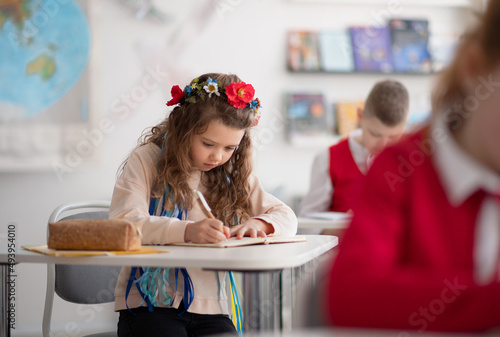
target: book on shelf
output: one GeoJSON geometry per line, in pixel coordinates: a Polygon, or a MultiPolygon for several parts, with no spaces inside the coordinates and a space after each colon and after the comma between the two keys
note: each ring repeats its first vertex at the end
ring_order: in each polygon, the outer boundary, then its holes
{"type": "Polygon", "coordinates": [[[182,246],[203,247],[220,248],[224,248],[246,246],[260,244],[275,244],[282,243],[305,242],[306,240],[305,236],[282,237],[274,237],[270,236],[265,238],[261,237],[254,238],[248,237],[243,237],[242,239],[238,239],[234,237],[228,239],[217,243],[206,243],[204,244],[188,242],[184,243],[174,243],[170,245],[182,246]]]}
{"type": "Polygon", "coordinates": [[[340,137],[344,137],[348,136],[350,132],[360,127],[359,123],[358,112],[359,109],[363,109],[364,105],[364,101],[340,101],[335,104],[335,116],[336,132],[340,137]]]}
{"type": "Polygon", "coordinates": [[[395,72],[410,73],[430,73],[432,70],[432,64],[431,55],[429,51],[429,37],[428,20],[422,19],[394,19],[389,20],[391,40],[391,47],[393,64],[395,72]]]}
{"type": "Polygon", "coordinates": [[[393,71],[391,55],[391,45],[389,28],[385,26],[381,27],[369,26],[354,26],[349,29],[351,38],[353,55],[355,70],[361,72],[379,72],[388,73],[393,71]]]}
{"type": "Polygon", "coordinates": [[[285,99],[287,123],[287,137],[290,142],[296,144],[318,141],[332,136],[330,125],[327,116],[324,95],[321,93],[310,92],[312,93],[289,93],[285,94],[285,99]]]}
{"type": "Polygon", "coordinates": [[[318,40],[321,70],[329,72],[354,72],[354,65],[351,40],[348,30],[340,30],[338,31],[326,31],[318,33],[318,40]]]}
{"type": "Polygon", "coordinates": [[[292,31],[288,33],[288,65],[290,70],[295,71],[318,71],[320,68],[320,62],[318,50],[318,46],[317,33],[308,31],[292,31]]]}

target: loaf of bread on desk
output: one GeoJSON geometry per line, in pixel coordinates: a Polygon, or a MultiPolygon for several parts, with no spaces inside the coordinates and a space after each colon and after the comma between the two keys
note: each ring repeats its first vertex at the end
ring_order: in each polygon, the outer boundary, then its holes
{"type": "Polygon", "coordinates": [[[134,223],[125,220],[113,219],[70,219],[53,223],[49,223],[49,229],[48,248],[64,250],[94,250],[117,251],[133,251],[141,249],[141,233],[134,223]]]}

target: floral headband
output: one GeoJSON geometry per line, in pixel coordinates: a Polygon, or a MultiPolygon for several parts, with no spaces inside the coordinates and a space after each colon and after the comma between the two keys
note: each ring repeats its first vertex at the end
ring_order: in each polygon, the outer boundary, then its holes
{"type": "Polygon", "coordinates": [[[250,108],[254,111],[255,119],[253,126],[257,125],[261,115],[259,108],[261,107],[259,98],[253,98],[255,90],[251,84],[247,84],[243,82],[232,83],[224,88],[219,87],[220,83],[210,77],[205,81],[200,83],[198,78],[194,79],[191,83],[182,90],[178,85],[174,85],[171,90],[172,99],[165,104],[168,106],[173,106],[178,104],[182,105],[186,103],[196,103],[198,97],[203,100],[208,96],[209,99],[212,95],[226,97],[230,105],[237,109],[250,108]]]}

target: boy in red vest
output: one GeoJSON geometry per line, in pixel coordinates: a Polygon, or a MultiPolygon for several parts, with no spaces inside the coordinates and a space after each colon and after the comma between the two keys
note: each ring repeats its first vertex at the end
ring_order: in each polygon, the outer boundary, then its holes
{"type": "Polygon", "coordinates": [[[419,334],[430,331],[452,331],[475,332],[489,330],[499,331],[500,325],[500,82],[500,0],[491,0],[477,27],[462,38],[453,61],[441,74],[433,95],[433,117],[428,126],[381,153],[375,160],[364,182],[359,199],[354,207],[354,216],[341,244],[326,287],[322,289],[325,303],[320,312],[325,312],[332,325],[398,329],[401,335],[411,335],[407,330],[416,330],[419,334]]]}
{"type": "MultiPolygon", "coordinates": [[[[328,211],[345,212],[351,210],[363,180],[373,158],[387,146],[399,140],[407,123],[409,107],[409,96],[406,88],[400,82],[392,80],[385,80],[375,84],[368,96],[363,109],[358,110],[358,116],[360,123],[360,128],[350,133],[349,137],[321,152],[315,158],[313,164],[309,191],[302,203],[300,213],[301,217],[312,212],[324,212],[328,211]]],[[[325,230],[322,234],[341,235],[341,233],[325,230]]]]}

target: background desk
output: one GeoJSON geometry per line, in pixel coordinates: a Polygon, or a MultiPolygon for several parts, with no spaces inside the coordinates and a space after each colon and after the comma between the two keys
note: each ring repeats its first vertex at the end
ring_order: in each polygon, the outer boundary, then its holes
{"type": "Polygon", "coordinates": [[[332,220],[314,218],[302,217],[298,217],[298,229],[346,229],[352,219],[332,220]]]}
{"type": "MultiPolygon", "coordinates": [[[[232,270],[245,272],[243,284],[244,300],[243,312],[245,319],[244,323],[246,331],[265,330],[273,328],[272,326],[264,326],[260,324],[248,324],[248,319],[253,317],[257,306],[262,302],[262,291],[251,291],[257,278],[270,272],[275,284],[280,288],[279,303],[273,302],[276,307],[282,308],[281,277],[278,281],[273,273],[280,273],[284,269],[300,267],[318,257],[337,245],[338,241],[334,236],[306,235],[307,241],[303,242],[282,244],[261,245],[227,248],[209,248],[174,246],[156,246],[154,247],[170,252],[165,254],[150,254],[74,257],[58,257],[45,255],[27,251],[19,247],[15,254],[15,263],[25,263],[97,265],[139,266],[144,265],[166,267],[196,267],[217,270],[232,270]]],[[[0,295],[1,313],[0,322],[1,326],[0,337],[10,336],[9,326],[5,320],[8,314],[8,296],[9,288],[8,284],[9,270],[7,247],[0,247],[0,267],[1,291],[0,295]]],[[[267,310],[271,319],[265,320],[272,325],[277,321],[276,316],[281,316],[281,312],[277,313],[267,310]]],[[[258,311],[259,315],[265,311],[258,311]]]]}

